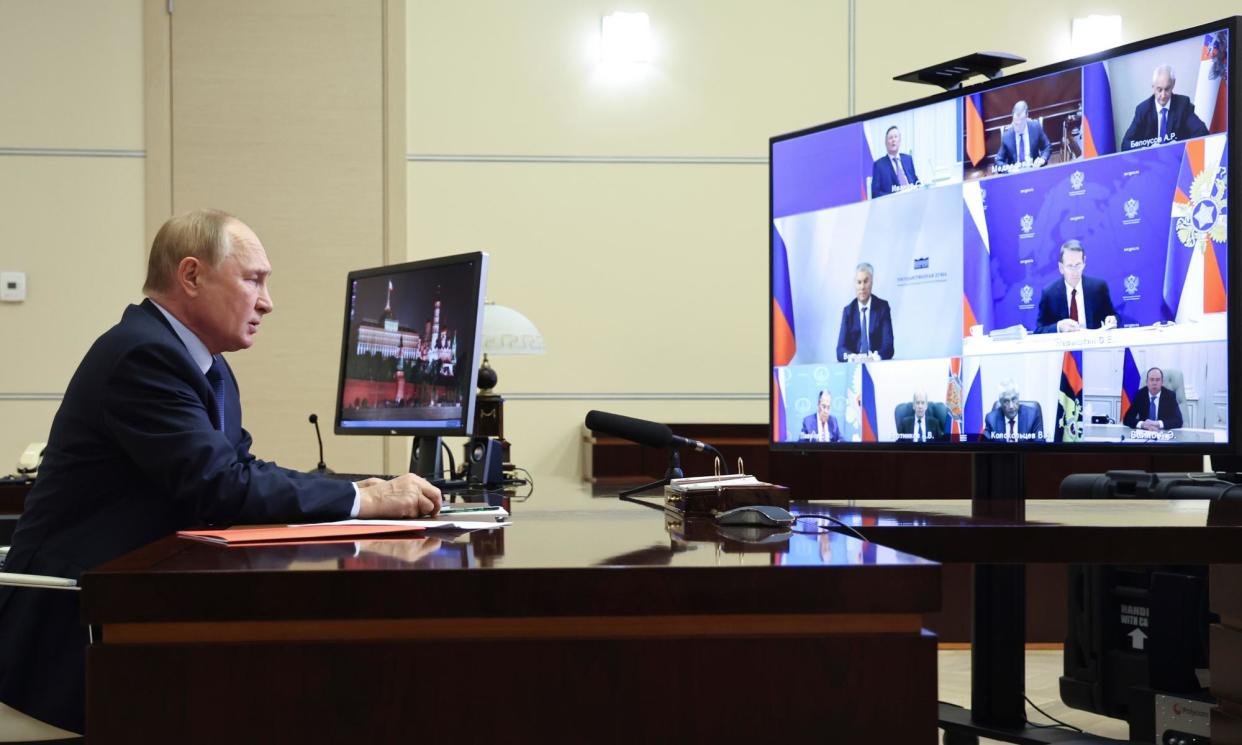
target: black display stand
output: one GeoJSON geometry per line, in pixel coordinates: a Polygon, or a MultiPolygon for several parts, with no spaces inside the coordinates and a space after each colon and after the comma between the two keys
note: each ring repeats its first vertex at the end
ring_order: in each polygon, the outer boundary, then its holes
{"type": "MultiPolygon", "coordinates": [[[[1025,727],[1024,680],[1025,608],[1025,567],[1020,564],[976,564],[973,570],[972,717],[976,723],[1006,728],[1025,727]]],[[[1025,455],[1021,453],[977,453],[972,456],[972,516],[1020,521],[1025,518],[1025,455]]]]}
{"type": "MultiPolygon", "coordinates": [[[[973,569],[971,675],[971,710],[943,703],[939,707],[940,727],[945,730],[944,745],[975,745],[981,737],[1007,742],[1034,745],[1046,743],[1121,743],[1126,742],[1063,729],[1027,725],[1025,705],[1025,566],[1021,564],[976,564],[973,569]]],[[[1018,522],[1025,520],[1025,453],[977,453],[972,456],[972,516],[1018,522]]]]}

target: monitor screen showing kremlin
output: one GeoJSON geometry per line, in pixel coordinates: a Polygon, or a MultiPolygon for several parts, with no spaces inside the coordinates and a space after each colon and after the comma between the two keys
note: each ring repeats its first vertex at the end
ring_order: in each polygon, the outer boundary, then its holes
{"type": "Polygon", "coordinates": [[[771,441],[778,448],[1083,449],[1153,447],[1231,452],[1229,411],[1229,282],[1227,213],[1230,20],[1124,48],[772,139],[770,146],[770,369],[771,441]]]}
{"type": "Polygon", "coordinates": [[[350,272],[348,276],[344,327],[335,424],[337,434],[465,435],[472,430],[488,255],[473,253],[350,272]]]}

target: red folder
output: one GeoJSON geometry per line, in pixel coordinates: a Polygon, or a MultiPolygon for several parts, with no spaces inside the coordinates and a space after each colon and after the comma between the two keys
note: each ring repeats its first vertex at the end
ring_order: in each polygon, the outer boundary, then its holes
{"type": "Polygon", "coordinates": [[[213,530],[179,531],[177,536],[227,545],[251,545],[259,543],[283,543],[338,538],[362,537],[388,534],[421,532],[424,528],[417,525],[292,525],[252,528],[237,528],[213,530]]]}

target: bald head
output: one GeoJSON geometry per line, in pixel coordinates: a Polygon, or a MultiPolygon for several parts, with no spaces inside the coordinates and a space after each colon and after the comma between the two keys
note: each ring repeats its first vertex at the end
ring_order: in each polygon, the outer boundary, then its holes
{"type": "Polygon", "coordinates": [[[175,284],[178,267],[185,258],[192,257],[212,268],[218,267],[233,250],[233,236],[238,226],[246,228],[237,218],[223,211],[214,209],[201,209],[170,218],[159,230],[154,240],[149,254],[147,275],[143,288],[145,294],[154,298],[172,291],[175,284]]]}

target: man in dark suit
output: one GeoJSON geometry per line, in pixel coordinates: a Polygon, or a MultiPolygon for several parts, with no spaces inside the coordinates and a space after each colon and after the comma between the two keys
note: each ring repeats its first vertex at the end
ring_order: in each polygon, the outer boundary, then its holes
{"type": "Polygon", "coordinates": [[[1020,403],[1017,389],[1014,381],[1005,381],[1001,387],[1001,392],[993,409],[985,416],[984,439],[1015,442],[1044,441],[1045,437],[1042,421],[1042,414],[1036,407],[1020,403]]]}
{"type": "Polygon", "coordinates": [[[832,399],[831,394],[826,390],[820,390],[818,397],[818,403],[817,412],[806,416],[802,423],[802,441],[831,442],[839,442],[841,437],[837,419],[830,414],[832,399]]]}
{"type": "Polygon", "coordinates": [[[886,155],[874,161],[871,188],[871,197],[875,198],[911,188],[919,183],[911,155],[900,153],[901,133],[895,125],[886,130],[885,140],[886,146],[886,155]]]}
{"type": "Polygon", "coordinates": [[[1163,371],[1156,366],[1147,371],[1146,380],[1147,386],[1135,393],[1131,405],[1123,417],[1123,423],[1131,428],[1155,431],[1182,428],[1183,418],[1174,393],[1163,391],[1163,371]]]}
{"type": "Polygon", "coordinates": [[[1084,276],[1085,260],[1085,249],[1079,241],[1071,239],[1060,246],[1058,266],[1062,279],[1052,282],[1043,289],[1038,308],[1036,333],[1070,332],[1087,329],[1109,329],[1117,326],[1116,311],[1111,301],[1111,297],[1107,283],[1099,279],[1084,276]]]}
{"type": "Polygon", "coordinates": [[[1028,104],[1021,100],[1014,104],[1012,112],[1012,126],[1003,131],[1000,148],[995,157],[995,162],[1002,171],[1025,166],[1039,168],[1047,163],[1051,150],[1051,145],[1040,123],[1028,118],[1028,104]]]}
{"type": "Polygon", "coordinates": [[[837,347],[837,361],[861,362],[891,359],[894,355],[894,343],[891,314],[889,304],[877,296],[872,295],[873,269],[869,263],[860,263],[856,269],[855,280],[856,298],[843,308],[837,347]]]}
{"type": "MultiPolygon", "coordinates": [[[[93,344],[69,383],[51,429],[45,457],[14,534],[4,571],[78,578],[82,572],[181,529],[197,526],[336,520],[352,516],[401,518],[437,512],[440,504],[440,491],[416,476],[352,483],[296,473],[250,455],[251,436],[243,428],[237,384],[221,353],[250,348],[264,316],[274,308],[266,285],[271,269],[261,242],[249,227],[226,213],[205,209],[168,220],[152,243],[143,303],[126,308],[120,321],[93,344]]],[[[88,637],[80,622],[76,593],[5,587],[0,588],[0,700],[37,719],[77,733],[84,730],[84,655],[88,637]]]]}
{"type": "Polygon", "coordinates": [[[943,439],[944,433],[941,421],[926,416],[929,407],[928,394],[921,390],[914,393],[912,400],[912,414],[903,417],[898,427],[899,441],[911,440],[915,442],[925,442],[943,439]]]}
{"type": "Polygon", "coordinates": [[[1173,68],[1166,64],[1155,68],[1152,80],[1152,97],[1145,99],[1137,106],[1131,123],[1122,138],[1121,147],[1123,151],[1208,135],[1208,127],[1195,115],[1194,105],[1187,96],[1172,93],[1176,80],[1173,68]]]}

